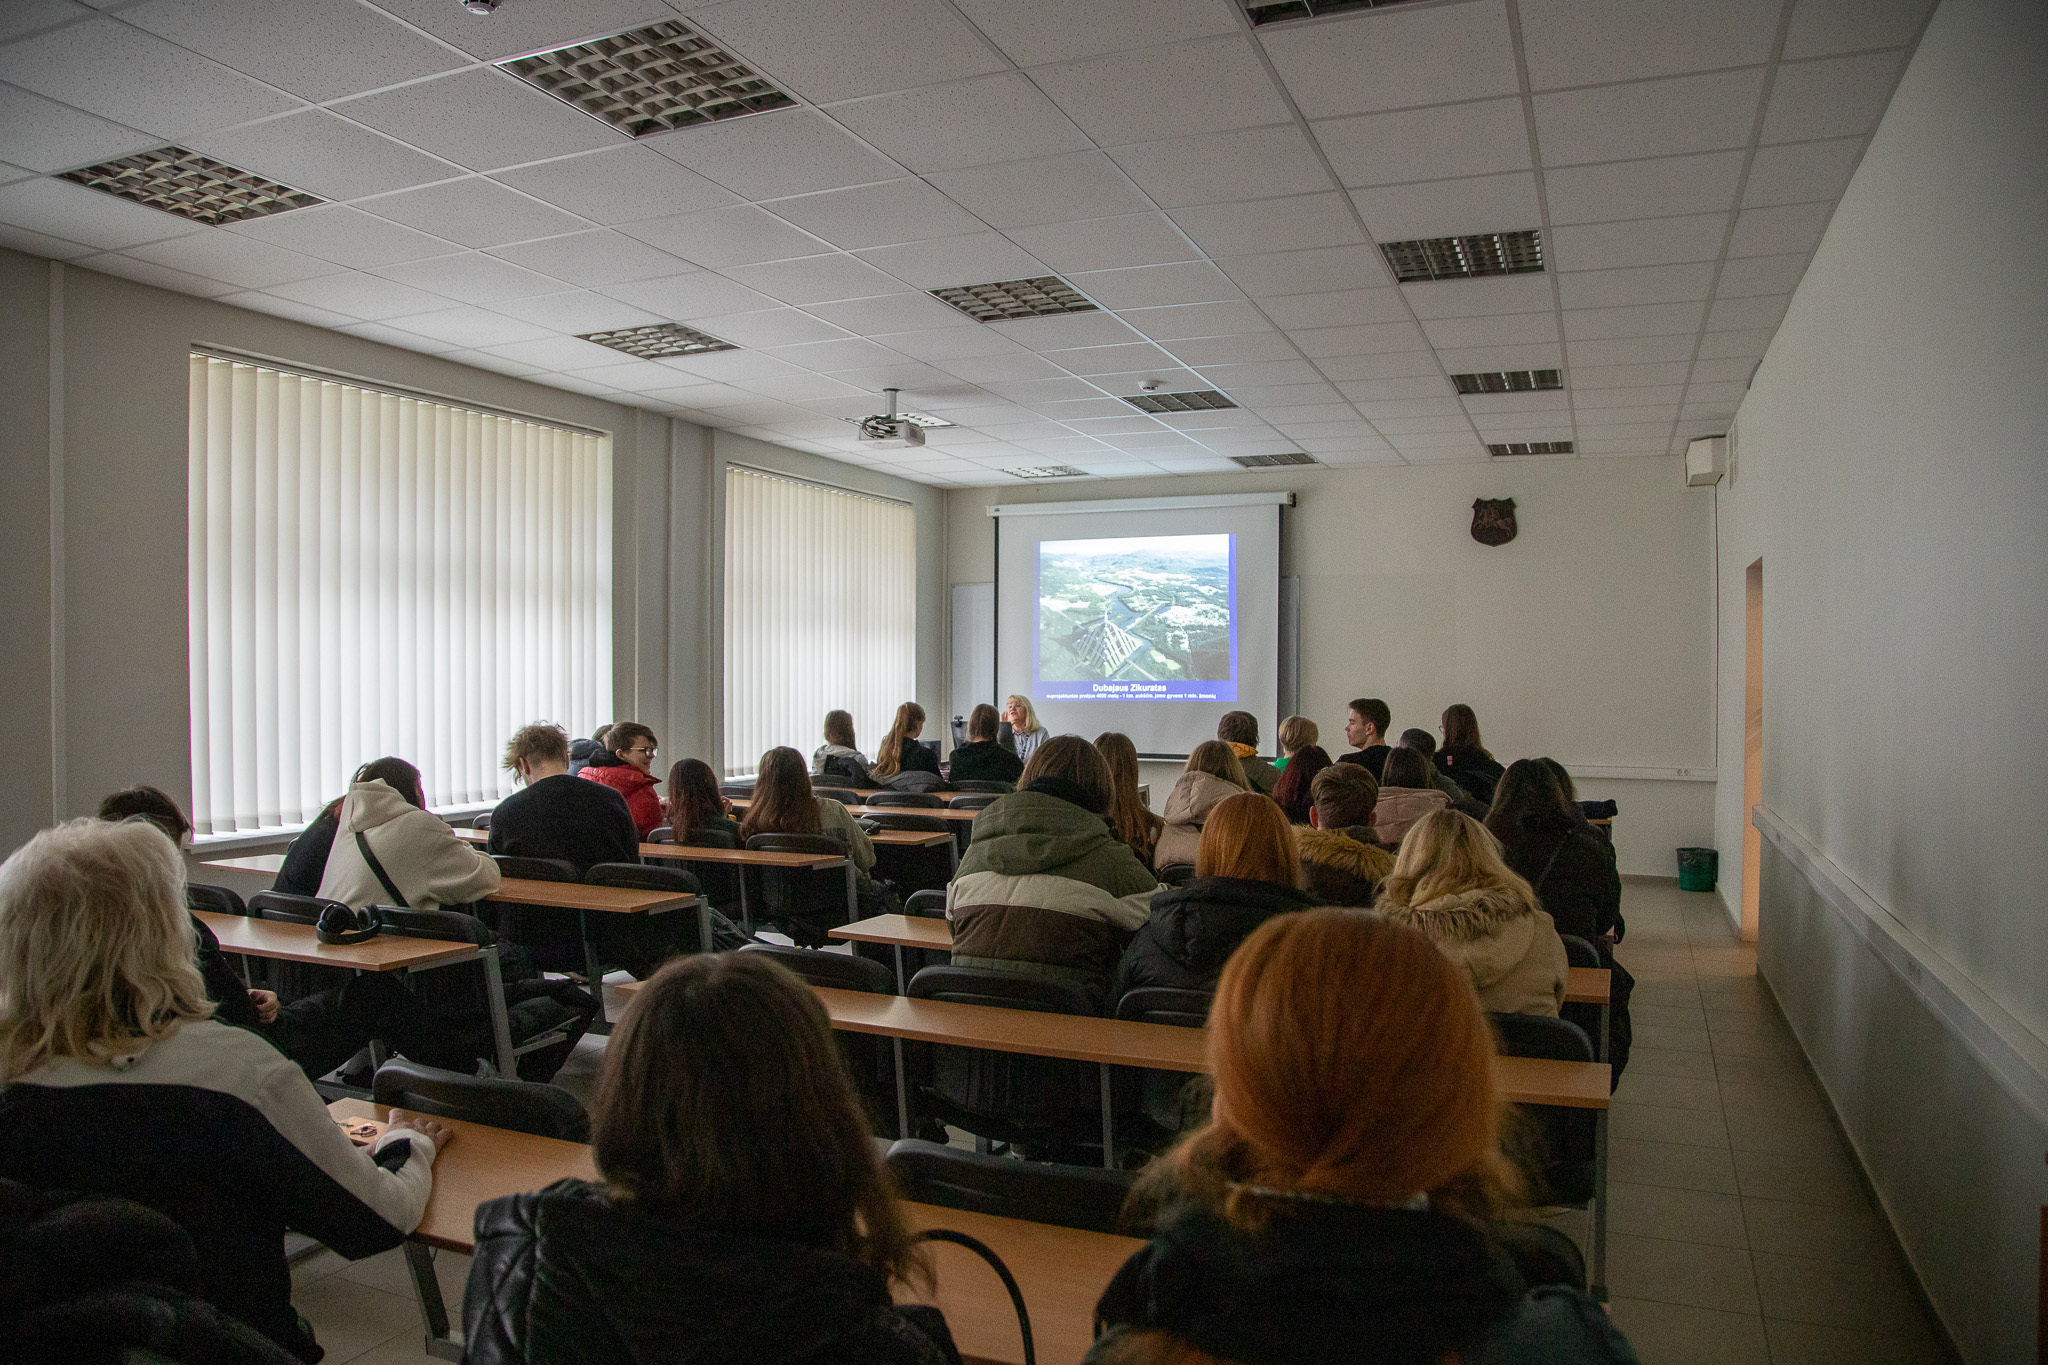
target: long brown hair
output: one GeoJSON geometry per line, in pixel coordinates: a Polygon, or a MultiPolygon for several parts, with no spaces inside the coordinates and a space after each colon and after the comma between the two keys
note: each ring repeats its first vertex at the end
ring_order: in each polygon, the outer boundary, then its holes
{"type": "Polygon", "coordinates": [[[1569,819],[1579,814],[1568,801],[1553,772],[1541,759],[1519,759],[1507,766],[1495,790],[1492,804],[1484,822],[1488,830],[1503,842],[1515,840],[1547,823],[1555,823],[1558,817],[1569,819]]]}
{"type": "Polygon", "coordinates": [[[857,749],[853,719],[848,711],[834,709],[826,714],[823,726],[823,735],[827,744],[852,749],[857,749]]]}
{"type": "Polygon", "coordinates": [[[1382,788],[1432,789],[1430,760],[1418,751],[1397,746],[1390,749],[1384,760],[1380,779],[1382,788]]]}
{"type": "Polygon", "coordinates": [[[688,831],[703,828],[712,822],[730,817],[730,805],[719,791],[717,778],[707,763],[696,758],[686,758],[673,763],[667,778],[668,795],[663,807],[663,817],[679,838],[688,831]]]}
{"type": "Polygon", "coordinates": [[[1484,746],[1474,710],[1468,704],[1458,703],[1447,706],[1441,717],[1443,748],[1476,753],[1491,761],[1491,756],[1484,746]]]}
{"type": "Polygon", "coordinates": [[[1195,866],[1197,877],[1226,877],[1269,882],[1299,889],[1301,882],[1301,865],[1293,828],[1281,808],[1269,797],[1249,791],[1225,799],[1211,810],[1202,829],[1195,866]]]}
{"type": "Polygon", "coordinates": [[[911,740],[912,732],[921,728],[927,718],[924,709],[915,702],[905,702],[898,707],[891,727],[878,749],[877,760],[870,770],[878,777],[891,777],[901,772],[904,748],[911,740]]]}
{"type": "Polygon", "coordinates": [[[768,750],[761,759],[753,796],[738,833],[742,845],[756,833],[781,833],[822,834],[822,821],[804,757],[795,750],[784,746],[768,750]]]}
{"type": "Polygon", "coordinates": [[[1115,838],[1132,849],[1146,865],[1150,866],[1158,838],[1164,827],[1164,820],[1146,807],[1139,793],[1139,766],[1134,742],[1121,732],[1105,732],[1095,739],[1094,746],[1109,770],[1111,790],[1107,818],[1115,838]]]}
{"type": "Polygon", "coordinates": [[[763,1235],[845,1253],[897,1280],[929,1280],[903,1225],[892,1180],[877,1158],[863,1110],[835,1046],[826,1013],[804,982],[765,954],[736,952],[676,957],[654,974],[631,1003],[605,1050],[592,1106],[594,1164],[614,1195],[692,1228],[716,1234],[763,1235]]]}
{"type": "MultiPolygon", "coordinates": [[[[362,764],[350,779],[350,786],[372,780],[382,780],[414,807],[424,809],[424,796],[421,775],[418,769],[408,761],[394,756],[387,756],[362,764]]],[[[346,798],[346,792],[323,808],[321,815],[337,815],[346,798]]]]}
{"type": "Polygon", "coordinates": [[[1204,772],[1231,783],[1242,790],[1249,790],[1251,785],[1237,756],[1228,743],[1220,740],[1204,741],[1193,748],[1184,768],[1185,773],[1204,772]]]}
{"type": "Polygon", "coordinates": [[[1306,824],[1312,803],[1312,785],[1316,777],[1333,762],[1320,745],[1311,742],[1299,748],[1289,759],[1272,793],[1272,798],[1295,824],[1306,824]]]}
{"type": "Polygon", "coordinates": [[[1530,884],[1506,865],[1497,839],[1478,821],[1453,809],[1438,809],[1419,819],[1403,837],[1393,870],[1383,880],[1379,894],[1379,904],[1415,905],[1474,889],[1495,888],[1506,890],[1533,911],[1539,905],[1530,884]]]}
{"type": "Polygon", "coordinates": [[[1018,785],[1021,790],[1042,779],[1051,779],[1068,785],[1086,808],[1097,813],[1107,813],[1112,796],[1110,770],[1102,755],[1093,745],[1075,735],[1060,735],[1045,741],[1035,749],[1020,775],[1018,785]]]}

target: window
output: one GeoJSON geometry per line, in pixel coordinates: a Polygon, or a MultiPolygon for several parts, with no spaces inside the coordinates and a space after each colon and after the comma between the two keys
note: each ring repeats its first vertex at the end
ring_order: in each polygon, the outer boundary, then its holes
{"type": "Polygon", "coordinates": [[[762,752],[786,744],[808,755],[822,742],[822,717],[832,708],[851,711],[861,744],[871,760],[899,705],[914,694],[916,544],[914,517],[909,505],[730,466],[726,478],[724,619],[725,774],[754,773],[762,752]]]}
{"type": "Polygon", "coordinates": [[[611,445],[609,437],[195,352],[190,361],[189,608],[194,823],[201,835],[290,827],[309,821],[364,761],[393,753],[420,767],[431,807],[493,802],[512,788],[499,766],[503,743],[521,723],[548,718],[585,733],[611,712],[611,445]]]}

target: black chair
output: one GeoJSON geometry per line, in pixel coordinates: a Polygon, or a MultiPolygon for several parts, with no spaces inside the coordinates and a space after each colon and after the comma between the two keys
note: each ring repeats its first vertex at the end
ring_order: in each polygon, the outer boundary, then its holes
{"type": "Polygon", "coordinates": [[[272,891],[254,893],[248,900],[246,913],[256,918],[316,926],[321,914],[330,907],[340,906],[344,903],[327,898],[272,891]]]}
{"type": "Polygon", "coordinates": [[[878,791],[867,798],[866,803],[870,808],[912,808],[943,809],[949,804],[946,797],[929,792],[901,791],[878,791]]]}
{"type": "MultiPolygon", "coordinates": [[[[423,1065],[440,1062],[468,1075],[479,1056],[488,1058],[494,1068],[502,1065],[491,1021],[490,986],[483,962],[441,968],[414,977],[414,992],[436,1019],[431,1054],[411,1059],[423,1065]]],[[[594,1012],[591,1000],[565,983],[510,982],[501,960],[501,976],[515,1063],[533,1084],[554,1075],[588,1027],[594,1012]]],[[[385,931],[414,938],[494,946],[498,939],[480,918],[460,911],[377,906],[385,931]]]]}
{"type": "Polygon", "coordinates": [[[1118,1019],[1194,1028],[1204,1028],[1213,999],[1213,992],[1157,987],[1143,987],[1128,991],[1117,1001],[1114,1017],[1118,1019]]]}
{"type": "Polygon", "coordinates": [[[1159,869],[1156,874],[1163,885],[1182,886],[1193,880],[1195,876],[1195,865],[1191,863],[1182,862],[1170,864],[1159,869]]]}
{"type": "MultiPolygon", "coordinates": [[[[542,970],[587,975],[588,965],[584,949],[582,916],[576,910],[560,907],[498,903],[491,906],[492,926],[501,936],[525,950],[542,970]]],[[[564,860],[492,854],[503,877],[548,882],[576,883],[582,880],[574,864],[564,860]]]]}
{"type": "MultiPolygon", "coordinates": [[[[935,1044],[930,1108],[945,1122],[984,1139],[1051,1149],[1063,1155],[1091,1147],[1100,1152],[1100,1092],[1098,1067],[1083,1062],[935,1044]]],[[[925,968],[912,978],[906,992],[910,997],[1039,1012],[1099,1016],[1099,1002],[1090,989],[1072,982],[952,965],[925,968]]]]}
{"type": "MultiPolygon", "coordinates": [[[[733,865],[697,863],[687,865],[702,887],[702,894],[711,904],[730,917],[739,915],[741,896],[739,868],[733,865]]],[[[683,846],[720,849],[734,849],[740,846],[734,833],[721,829],[700,829],[683,831],[680,837],[649,841],[677,843],[683,846]]],[[[658,835],[662,829],[653,832],[658,835]]]]}
{"type": "MultiPolygon", "coordinates": [[[[271,990],[288,1002],[345,984],[351,974],[346,968],[256,958],[249,978],[257,985],[271,990]]],[[[255,918],[312,926],[317,924],[323,911],[341,903],[327,898],[264,890],[248,897],[246,913],[255,918]]]]}
{"type": "Polygon", "coordinates": [[[674,827],[670,825],[660,825],[649,831],[643,838],[642,842],[657,844],[672,844],[676,843],[674,827]]]}
{"type": "Polygon", "coordinates": [[[863,799],[856,789],[827,786],[814,786],[813,792],[814,796],[832,799],[849,806],[858,806],[863,804],[863,799]]]}
{"type": "Polygon", "coordinates": [[[962,793],[983,794],[1009,794],[1016,790],[1015,783],[1006,781],[975,779],[965,779],[951,783],[955,790],[962,793]]]}
{"type": "Polygon", "coordinates": [[[498,1078],[483,1078],[394,1058],[376,1070],[372,1085],[373,1102],[440,1118],[447,1118],[572,1142],[589,1142],[590,1124],[586,1111],[573,1095],[553,1085],[498,1078]]]}
{"type": "Polygon", "coordinates": [[[187,883],[186,896],[189,910],[241,916],[247,917],[251,913],[240,895],[229,888],[212,884],[187,883]]]}
{"type": "MultiPolygon", "coordinates": [[[[756,942],[744,945],[739,952],[766,954],[813,986],[894,996],[897,992],[894,971],[878,962],[860,956],[756,942]]],[[[859,1092],[870,1121],[871,1132],[878,1137],[898,1133],[898,1119],[895,1106],[894,1051],[888,1038],[834,1029],[834,1041],[859,1092]]]]}
{"type": "Polygon", "coordinates": [[[477,815],[471,820],[471,828],[475,830],[488,830],[492,822],[492,812],[485,812],[477,815]]]}
{"type": "Polygon", "coordinates": [[[913,916],[936,918],[945,918],[946,894],[943,890],[926,890],[917,892],[908,897],[905,903],[904,913],[913,916]]]}
{"type": "MultiPolygon", "coordinates": [[[[950,882],[958,854],[957,846],[908,847],[883,845],[877,847],[878,872],[894,883],[899,894],[906,895],[932,889],[942,889],[950,882]]],[[[864,817],[861,822],[871,834],[886,830],[957,835],[956,826],[963,822],[950,821],[931,815],[887,813],[864,817]]]]}
{"type": "MultiPolygon", "coordinates": [[[[818,871],[746,865],[742,867],[749,904],[755,918],[772,922],[803,947],[822,947],[828,941],[827,930],[849,921],[845,871],[837,868],[818,871]]],[[[761,833],[746,840],[748,850],[848,855],[847,847],[839,840],[826,835],[761,833]]]]}
{"type": "MultiPolygon", "coordinates": [[[[1517,1105],[1515,1110],[1524,1117],[1523,1131],[1510,1140],[1511,1155],[1524,1170],[1539,1201],[1582,1207],[1592,1200],[1595,1190],[1595,1110],[1558,1106],[1517,1105]]],[[[1593,1047],[1584,1031],[1565,1019],[1495,1012],[1489,1015],[1501,1055],[1583,1062],[1595,1061],[1593,1047]]]]}
{"type": "MultiPolygon", "coordinates": [[[[638,979],[644,979],[668,957],[680,952],[714,951],[716,946],[700,942],[701,926],[696,911],[671,911],[658,914],[606,917],[600,928],[603,959],[625,967],[638,979]]],[[[702,885],[693,873],[674,863],[603,863],[592,866],[584,876],[585,884],[704,896],[702,885]]]]}
{"type": "Polygon", "coordinates": [[[893,973],[881,964],[847,954],[764,943],[751,943],[741,948],[741,952],[766,953],[814,986],[860,991],[894,996],[897,992],[893,973]]]}
{"type": "Polygon", "coordinates": [[[751,779],[746,781],[728,782],[720,785],[719,790],[720,794],[728,798],[750,798],[754,793],[754,783],[751,779]]]}
{"type": "Polygon", "coordinates": [[[554,882],[577,882],[581,879],[574,864],[564,859],[534,858],[512,855],[492,854],[491,856],[504,877],[554,882]]]}
{"type": "Polygon", "coordinates": [[[984,809],[993,804],[1005,793],[981,792],[970,792],[953,798],[947,803],[951,809],[975,810],[984,809]]]}
{"type": "MultiPolygon", "coordinates": [[[[1177,1133],[1205,1119],[1213,1088],[1208,1076],[1139,1068],[1118,1067],[1116,1080],[1119,1109],[1135,1105],[1165,1134],[1177,1133]]],[[[1192,1028],[1204,1028],[1213,999],[1212,992],[1144,986],[1126,992],[1115,1004],[1116,1019],[1192,1028]]]]}
{"type": "Polygon", "coordinates": [[[1561,934],[1560,938],[1567,952],[1569,966],[1577,968],[1600,968],[1602,964],[1598,950],[1591,942],[1577,935],[1561,934]]]}
{"type": "Polygon", "coordinates": [[[906,769],[882,781],[883,786],[890,791],[905,793],[926,793],[948,789],[948,784],[939,773],[922,769],[906,769]]]}
{"type": "Polygon", "coordinates": [[[927,1141],[907,1138],[892,1145],[885,1160],[907,1199],[943,1207],[1103,1233],[1119,1232],[1121,1210],[1135,1180],[1135,1172],[1044,1162],[1020,1162],[1004,1157],[971,1153],[927,1141]]]}

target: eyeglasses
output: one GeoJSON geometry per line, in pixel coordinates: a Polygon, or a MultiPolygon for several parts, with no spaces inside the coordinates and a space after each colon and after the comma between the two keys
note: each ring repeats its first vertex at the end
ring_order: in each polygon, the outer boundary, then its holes
{"type": "Polygon", "coordinates": [[[642,746],[636,746],[625,751],[629,753],[640,753],[644,754],[651,759],[659,754],[658,748],[642,746]]]}

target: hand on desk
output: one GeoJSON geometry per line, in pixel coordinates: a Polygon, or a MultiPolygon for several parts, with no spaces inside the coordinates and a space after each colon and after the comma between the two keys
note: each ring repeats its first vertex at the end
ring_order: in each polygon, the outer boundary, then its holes
{"type": "Polygon", "coordinates": [[[274,992],[260,989],[250,989],[248,993],[250,1001],[256,1012],[259,1023],[266,1026],[273,1024],[278,1017],[280,1006],[279,998],[274,992]]]}
{"type": "Polygon", "coordinates": [[[452,1142],[455,1135],[453,1130],[434,1119],[392,1108],[389,1114],[386,1133],[404,1130],[417,1131],[433,1143],[437,1154],[445,1149],[452,1142]]]}

